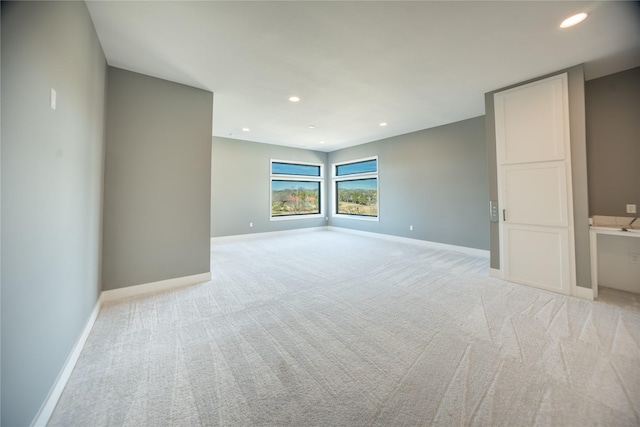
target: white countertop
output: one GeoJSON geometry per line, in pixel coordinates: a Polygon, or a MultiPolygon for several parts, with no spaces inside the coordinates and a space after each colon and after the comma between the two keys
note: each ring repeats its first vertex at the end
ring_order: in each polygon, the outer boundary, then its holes
{"type": "Polygon", "coordinates": [[[598,234],[603,234],[623,236],[632,237],[640,237],[640,229],[627,229],[627,231],[623,231],[621,227],[616,228],[611,226],[590,226],[590,230],[598,234]]]}
{"type": "Polygon", "coordinates": [[[603,216],[595,215],[590,218],[590,230],[598,234],[605,234],[625,236],[635,236],[640,235],[640,219],[634,221],[634,217],[625,217],[603,216]],[[632,221],[633,223],[629,229],[629,225],[632,221]],[[624,227],[626,231],[622,231],[624,227]]]}

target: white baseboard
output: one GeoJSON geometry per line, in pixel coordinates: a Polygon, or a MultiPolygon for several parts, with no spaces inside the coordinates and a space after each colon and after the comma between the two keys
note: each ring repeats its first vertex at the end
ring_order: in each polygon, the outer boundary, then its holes
{"type": "MultiPolygon", "coordinates": [[[[575,286],[571,294],[572,296],[584,299],[594,300],[594,296],[593,292],[591,288],[587,288],[575,286]]],[[[490,268],[489,272],[489,276],[495,278],[502,279],[502,271],[499,269],[490,268]]]]}
{"type": "Polygon", "coordinates": [[[281,235],[301,234],[311,232],[324,231],[328,230],[326,226],[322,226],[318,227],[312,227],[288,230],[254,233],[247,234],[215,237],[210,238],[211,244],[218,243],[240,241],[244,241],[256,239],[281,235]]]}
{"type": "Polygon", "coordinates": [[[103,290],[101,297],[103,302],[111,301],[145,294],[155,292],[191,285],[204,282],[211,280],[211,272],[210,272],[170,279],[161,281],[138,285],[104,291],[103,290]]]}
{"type": "Polygon", "coordinates": [[[592,289],[583,287],[575,286],[573,294],[573,296],[589,300],[594,300],[594,294],[592,289]]]}
{"type": "Polygon", "coordinates": [[[67,383],[84,347],[100,311],[102,304],[101,296],[99,297],[86,323],[78,340],[72,350],[65,364],[48,395],[46,399],[32,423],[32,427],[45,427],[49,420],[67,383]]]}
{"type": "Polygon", "coordinates": [[[378,238],[381,239],[399,242],[419,245],[425,247],[454,251],[476,256],[489,257],[490,251],[478,249],[429,241],[417,239],[396,236],[378,233],[356,230],[333,226],[329,226],[327,230],[378,238]]]}
{"type": "Polygon", "coordinates": [[[298,229],[268,232],[216,237],[211,237],[211,244],[225,242],[244,241],[280,235],[287,235],[321,231],[335,231],[378,238],[388,240],[419,245],[439,249],[450,250],[483,257],[489,257],[489,251],[479,249],[422,240],[364,231],[332,226],[322,226],[320,227],[314,227],[298,229]]]}
{"type": "Polygon", "coordinates": [[[103,303],[109,301],[155,292],[181,287],[204,282],[211,280],[211,272],[204,273],[145,284],[112,290],[102,291],[98,300],[86,323],[81,335],[72,350],[65,364],[43,404],[31,425],[33,427],[45,427],[49,420],[77,362],[97,318],[103,303]]]}

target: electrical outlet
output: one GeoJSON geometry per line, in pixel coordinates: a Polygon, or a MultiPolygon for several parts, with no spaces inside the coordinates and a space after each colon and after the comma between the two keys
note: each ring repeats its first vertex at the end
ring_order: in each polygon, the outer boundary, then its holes
{"type": "Polygon", "coordinates": [[[640,253],[629,253],[630,262],[633,264],[640,264],[640,253]]]}
{"type": "Polygon", "coordinates": [[[633,213],[635,214],[637,212],[636,208],[636,204],[627,204],[626,207],[626,212],[629,213],[633,213]]]}
{"type": "Polygon", "coordinates": [[[413,225],[410,225],[409,228],[410,231],[413,231],[413,225]]]}

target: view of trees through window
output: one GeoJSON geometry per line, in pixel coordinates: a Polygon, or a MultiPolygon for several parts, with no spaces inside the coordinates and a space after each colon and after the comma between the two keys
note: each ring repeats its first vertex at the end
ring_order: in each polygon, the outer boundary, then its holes
{"type": "MultiPolygon", "coordinates": [[[[323,209],[324,198],[322,193],[324,182],[323,165],[316,163],[294,162],[270,159],[271,211],[271,220],[294,219],[301,216],[318,217],[323,216],[323,209]]],[[[332,169],[334,192],[333,214],[358,219],[378,220],[378,158],[378,156],[333,164],[332,169]]]]}
{"type": "Polygon", "coordinates": [[[272,180],[271,185],[272,217],[294,215],[320,214],[320,182],[280,180],[272,180]]]}
{"type": "Polygon", "coordinates": [[[334,215],[347,215],[351,216],[355,219],[365,217],[376,220],[378,219],[378,158],[376,157],[357,160],[349,162],[338,163],[333,165],[333,175],[335,204],[334,211],[334,215]]]}
{"type": "Polygon", "coordinates": [[[341,214],[367,216],[378,217],[378,199],[377,178],[364,179],[343,181],[336,181],[337,205],[336,213],[341,214]]]}

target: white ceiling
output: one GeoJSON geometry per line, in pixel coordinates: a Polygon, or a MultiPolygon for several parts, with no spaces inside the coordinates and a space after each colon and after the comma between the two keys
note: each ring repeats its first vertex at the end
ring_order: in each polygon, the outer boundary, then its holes
{"type": "Polygon", "coordinates": [[[484,114],[484,93],[531,78],[585,62],[587,80],[640,65],[640,7],[638,2],[584,1],[450,1],[446,2],[356,1],[255,1],[174,1],[88,1],[88,7],[109,64],[118,67],[205,89],[214,92],[214,135],[231,138],[328,151],[450,123],[484,114]],[[591,13],[585,22],[564,31],[558,27],[563,19],[582,10],[591,13]],[[287,98],[297,94],[302,100],[294,105],[287,98]]]}

